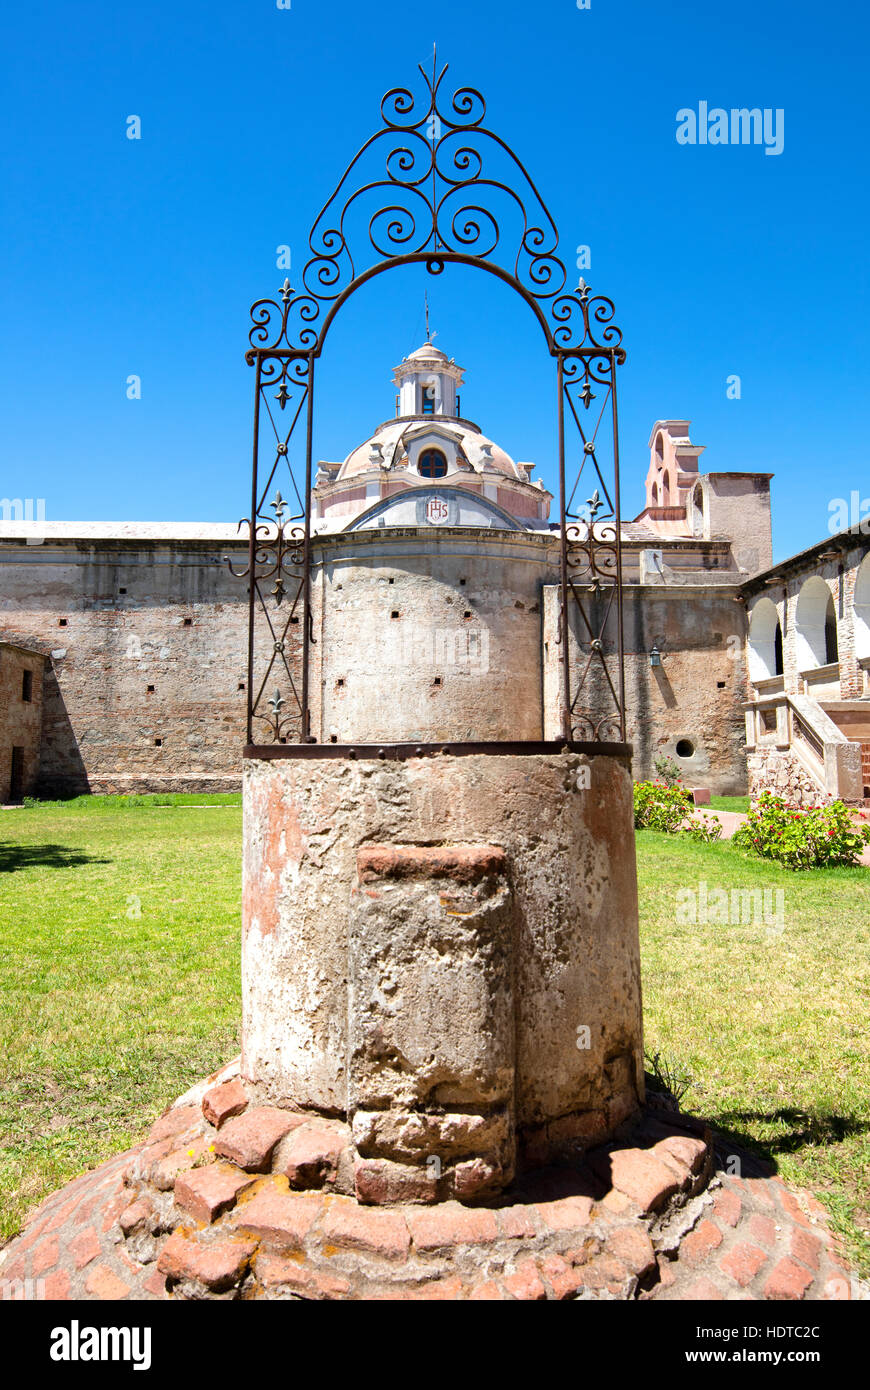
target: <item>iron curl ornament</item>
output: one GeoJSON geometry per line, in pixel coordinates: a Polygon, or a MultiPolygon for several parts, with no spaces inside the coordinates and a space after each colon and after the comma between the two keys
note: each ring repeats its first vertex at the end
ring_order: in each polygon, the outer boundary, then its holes
{"type": "Polygon", "coordinates": [[[504,140],[488,127],[486,100],[475,87],[459,87],[450,95],[436,54],[418,89],[394,86],[380,101],[381,125],[358,150],[313,223],[308,239],[309,255],[295,288],[287,277],[275,296],[253,303],[246,359],[256,370],[253,471],[247,569],[239,572],[249,588],[248,744],[315,742],[310,711],[312,451],[315,367],[334,319],[351,295],[375,276],[393,268],[419,263],[432,275],[442,275],[452,263],[484,270],[514,289],[534,313],[556,365],[558,393],[560,538],[561,741],[625,743],[619,472],[615,369],[626,359],[613,302],[581,281],[571,290],[555,222],[525,166],[504,140]],[[287,491],[280,516],[266,499],[274,487],[287,491]],[[612,707],[585,706],[593,687],[604,692],[612,707]],[[277,665],[287,686],[266,698],[277,665]],[[267,656],[262,659],[257,635],[262,630],[267,656]]]}

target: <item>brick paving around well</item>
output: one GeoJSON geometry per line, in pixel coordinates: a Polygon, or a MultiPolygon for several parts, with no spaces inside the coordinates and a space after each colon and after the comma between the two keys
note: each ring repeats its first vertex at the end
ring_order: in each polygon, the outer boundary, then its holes
{"type": "Polygon", "coordinates": [[[589,1152],[574,1164],[526,1175],[497,1205],[467,1206],[453,1200],[427,1205],[366,1206],[347,1190],[349,1131],[340,1123],[250,1102],[232,1065],[189,1093],[159,1120],[144,1143],[83,1175],[47,1199],[0,1255],[0,1285],[6,1298],[110,1300],[198,1299],[609,1300],[844,1300],[867,1297],[867,1290],[849,1274],[817,1200],[759,1172],[749,1157],[717,1150],[708,1127],[694,1118],[651,1108],[621,1141],[589,1152]]]}

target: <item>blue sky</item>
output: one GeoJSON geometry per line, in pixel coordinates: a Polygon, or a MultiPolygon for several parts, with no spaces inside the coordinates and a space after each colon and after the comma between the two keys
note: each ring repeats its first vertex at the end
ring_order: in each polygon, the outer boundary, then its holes
{"type": "MultiPolygon", "coordinates": [[[[9,10],[4,21],[3,247],[0,496],[44,498],[49,519],[236,520],[245,514],[254,374],[244,363],[250,303],[281,284],[275,248],[292,247],[291,282],[304,263],[308,228],[342,170],[379,121],[379,99],[390,86],[414,82],[417,61],[429,62],[434,39],[454,85],[477,85],[488,99],[488,120],[527,164],[560,229],[563,257],[573,266],[576,245],[591,247],[590,285],[614,299],[629,358],[619,378],[624,515],[641,509],[649,430],[655,418],[690,417],[703,468],[774,472],[774,554],[782,557],[826,536],[831,498],[870,495],[866,432],[868,398],[866,8],[781,0],[723,5],[596,0],[582,12],[572,0],[373,7],[348,0],[294,0],[288,11],[267,0],[118,4],[35,2],[9,10]],[[784,150],[771,157],[759,146],[680,146],[675,113],[700,103],[784,109],[784,150]],[[125,138],[130,114],[141,117],[142,140],[125,138]],[[141,376],[142,400],[125,397],[130,374],[141,376]],[[741,377],[741,400],[726,399],[726,378],[741,377]]],[[[461,271],[433,279],[417,268],[384,276],[356,296],[336,322],[319,372],[316,458],[338,460],[394,410],[390,368],[423,338],[422,291],[429,289],[438,343],[468,369],[462,412],[554,484],[552,362],[527,308],[487,276],[461,271]]]]}

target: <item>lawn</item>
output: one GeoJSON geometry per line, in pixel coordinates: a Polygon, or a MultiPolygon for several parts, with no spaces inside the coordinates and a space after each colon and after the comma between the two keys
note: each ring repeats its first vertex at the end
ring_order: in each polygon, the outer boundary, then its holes
{"type": "Polygon", "coordinates": [[[26,1209],[69,1178],[139,1140],[152,1120],[183,1090],[239,1051],[239,957],[241,805],[237,797],[156,799],[129,805],[123,797],[0,811],[0,1239],[17,1231],[26,1209]],[[184,803],[211,802],[201,809],[184,803]]]}
{"type": "MultiPolygon", "coordinates": [[[[237,798],[162,798],[131,804],[120,798],[0,811],[0,1240],[18,1230],[26,1210],[65,1180],[140,1138],[152,1119],[184,1089],[239,1051],[240,809],[237,798]]],[[[784,1176],[819,1193],[865,1275],[870,1271],[868,1035],[870,1016],[870,869],[831,870],[794,874],[723,844],[703,845],[642,830],[637,835],[647,1050],[692,1079],[682,1105],[709,1118],[741,1144],[773,1158],[784,1176]],[[783,926],[679,924],[677,893],[705,882],[707,888],[783,890],[783,926]]]]}

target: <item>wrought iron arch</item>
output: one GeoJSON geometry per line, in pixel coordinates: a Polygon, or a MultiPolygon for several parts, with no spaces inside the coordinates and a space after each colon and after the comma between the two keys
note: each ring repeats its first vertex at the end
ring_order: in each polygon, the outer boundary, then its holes
{"type": "Polygon", "coordinates": [[[248,746],[287,744],[287,752],[314,741],[310,731],[309,672],[313,633],[311,607],[311,548],[312,444],[315,365],[337,313],[359,288],[388,269],[420,263],[434,276],[456,263],[484,270],[513,288],[533,311],[556,363],[558,403],[560,534],[560,598],[557,640],[562,654],[562,742],[624,743],[625,735],[618,438],[615,369],[625,357],[611,299],[593,294],[583,280],[570,291],[555,222],[527,170],[507,144],[485,125],[486,103],[479,90],[462,86],[448,99],[443,95],[447,64],[428,73],[420,66],[424,86],[418,95],[405,86],[391,89],[381,101],[382,126],[359,149],[312,226],[300,289],[285,281],[276,296],[253,304],[246,361],[256,369],[253,471],[249,527],[248,565],[237,574],[249,587],[248,746]],[[269,656],[262,674],[256,667],[256,620],[267,623],[269,656]],[[579,434],[579,463],[566,478],[566,426],[579,434]],[[612,428],[612,467],[599,462],[599,433],[605,420],[612,428]],[[274,435],[274,462],[261,469],[261,443],[266,419],[274,435]],[[303,458],[290,445],[304,411],[306,440],[303,458]],[[266,699],[275,668],[291,693],[287,701],[279,688],[266,699]],[[588,480],[591,496],[579,502],[588,480]]]}

